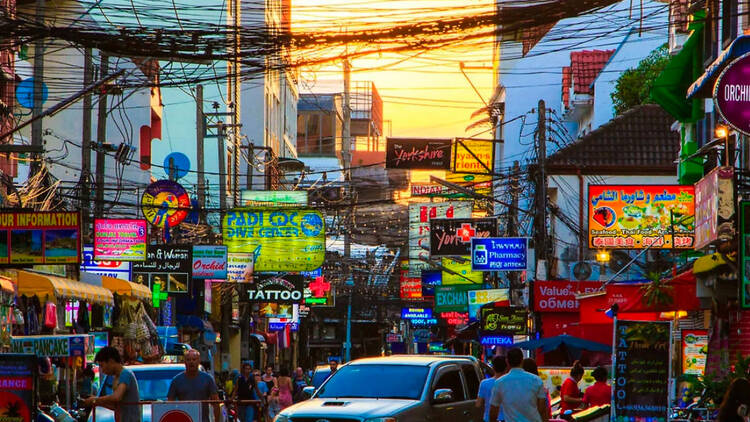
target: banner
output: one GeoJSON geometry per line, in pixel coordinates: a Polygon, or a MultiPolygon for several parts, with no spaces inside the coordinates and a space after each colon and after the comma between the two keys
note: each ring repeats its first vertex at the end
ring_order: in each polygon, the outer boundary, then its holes
{"type": "Polygon", "coordinates": [[[472,271],[509,271],[513,270],[518,271],[527,270],[528,266],[528,238],[500,238],[496,237],[482,238],[474,237],[471,242],[472,271]]]}
{"type": "Polygon", "coordinates": [[[474,290],[480,289],[482,285],[457,285],[453,286],[435,286],[435,305],[433,311],[436,313],[445,313],[454,312],[463,313],[468,312],[468,296],[467,292],[474,290]]]}
{"type": "Polygon", "coordinates": [[[28,212],[0,212],[0,264],[71,264],[80,263],[80,212],[52,212],[30,211],[28,212]]]}
{"type": "Polygon", "coordinates": [[[588,196],[588,229],[589,247],[595,249],[641,249],[649,247],[664,249],[692,249],[694,242],[694,208],[695,190],[693,186],[665,185],[590,185],[588,196]]]}
{"type": "Polygon", "coordinates": [[[3,422],[31,422],[36,409],[37,381],[37,356],[30,355],[2,353],[0,357],[0,408],[3,412],[2,417],[3,422]]]}
{"type": "Polygon", "coordinates": [[[323,216],[319,211],[308,209],[283,209],[259,208],[228,211],[223,219],[223,239],[229,253],[251,253],[255,254],[254,271],[261,272],[288,271],[308,271],[320,268],[325,258],[325,226],[323,216]]]}
{"type": "Polygon", "coordinates": [[[703,376],[705,370],[708,351],[708,330],[681,330],[682,358],[682,373],[692,375],[703,376]]]}
{"type": "Polygon", "coordinates": [[[671,322],[642,322],[618,320],[615,326],[615,361],[612,366],[615,370],[615,381],[613,386],[614,398],[614,420],[650,420],[658,422],[668,421],[669,395],[671,328],[671,322]]]}
{"type": "Polygon", "coordinates": [[[433,257],[471,255],[471,242],[473,238],[488,238],[497,236],[497,220],[494,218],[474,219],[470,218],[460,218],[448,219],[434,218],[430,220],[430,256],[433,257]]]}
{"type": "Polygon", "coordinates": [[[409,205],[409,276],[414,277],[421,276],[421,271],[431,267],[421,259],[430,259],[430,220],[433,218],[467,218],[471,217],[472,207],[472,201],[447,201],[449,202],[431,203],[413,203],[409,205]]]}
{"type": "Polygon", "coordinates": [[[303,299],[303,277],[299,275],[288,274],[284,275],[255,274],[253,283],[242,285],[246,300],[250,302],[292,303],[300,303],[303,299]]]}
{"type": "Polygon", "coordinates": [[[83,248],[83,261],[80,267],[80,271],[99,275],[122,279],[127,281],[131,281],[131,262],[103,260],[94,261],[93,256],[93,245],[85,245],[83,248]]]}
{"type": "Polygon", "coordinates": [[[193,246],[192,277],[198,279],[227,279],[227,246],[193,246]]]}
{"type": "Polygon", "coordinates": [[[499,306],[491,303],[482,306],[480,309],[480,331],[481,335],[523,335],[527,334],[528,328],[528,317],[526,308],[513,308],[505,306],[499,306]]]}
{"type": "Polygon", "coordinates": [[[192,245],[148,245],[147,252],[147,260],[143,262],[132,262],[133,281],[153,288],[155,283],[160,285],[159,290],[171,293],[188,293],[192,271],[192,245]]]}
{"type": "Polygon", "coordinates": [[[510,306],[508,289],[483,289],[468,291],[468,311],[470,320],[478,320],[480,317],[480,310],[481,306],[490,303],[494,303],[498,306],[510,306]]]}
{"type": "Polygon", "coordinates": [[[451,139],[402,138],[386,138],[386,169],[401,169],[446,170],[450,168],[450,159],[451,139]]]}
{"type": "Polygon", "coordinates": [[[146,261],[147,234],[147,224],[146,220],[138,219],[95,219],[94,224],[94,256],[96,260],[139,261],[146,261]]]}
{"type": "Polygon", "coordinates": [[[450,258],[446,257],[442,258],[441,263],[443,267],[450,271],[442,271],[442,285],[463,284],[471,284],[480,285],[483,283],[484,273],[477,271],[472,271],[471,266],[471,260],[469,256],[464,257],[450,258]]]}
{"type": "Polygon", "coordinates": [[[717,240],[728,241],[734,239],[735,231],[734,171],[734,167],[717,167],[695,184],[695,239],[694,250],[702,249],[717,240]]]}
{"type": "Polygon", "coordinates": [[[576,295],[593,293],[599,290],[603,282],[593,281],[534,281],[533,285],[534,291],[534,311],[539,312],[561,312],[578,313],[580,305],[576,295]]]}

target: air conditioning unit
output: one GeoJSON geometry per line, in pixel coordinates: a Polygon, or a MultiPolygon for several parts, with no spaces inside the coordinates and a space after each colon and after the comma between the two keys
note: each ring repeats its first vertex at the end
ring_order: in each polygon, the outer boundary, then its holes
{"type": "Polygon", "coordinates": [[[585,281],[599,281],[601,276],[601,266],[595,261],[578,261],[569,264],[569,273],[568,277],[570,280],[585,281]]]}

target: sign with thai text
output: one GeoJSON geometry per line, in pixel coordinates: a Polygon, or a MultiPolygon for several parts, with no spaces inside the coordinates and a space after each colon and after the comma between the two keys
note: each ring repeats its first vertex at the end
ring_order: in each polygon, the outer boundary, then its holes
{"type": "Polygon", "coordinates": [[[747,118],[748,103],[750,105],[750,85],[747,81],[747,75],[750,70],[750,54],[746,53],[733,61],[723,70],[716,82],[713,95],[717,110],[727,123],[742,134],[750,135],[750,123],[747,118]]]}
{"type": "Polygon", "coordinates": [[[421,277],[408,277],[408,270],[402,268],[400,272],[399,282],[400,284],[400,298],[406,300],[417,300],[422,298],[422,286],[421,277]]]}
{"type": "Polygon", "coordinates": [[[147,260],[143,262],[133,262],[133,281],[153,288],[155,283],[159,285],[158,290],[162,292],[177,293],[188,293],[192,270],[192,245],[148,245],[147,252],[147,260]]]}
{"type": "Polygon", "coordinates": [[[413,203],[409,205],[409,276],[413,277],[417,277],[421,276],[421,271],[431,267],[423,260],[429,260],[430,256],[430,220],[433,218],[467,218],[471,217],[472,207],[472,201],[447,201],[449,202],[431,203],[413,203]]]}
{"type": "Polygon", "coordinates": [[[96,260],[137,261],[145,261],[146,257],[147,233],[147,224],[146,220],[138,219],[95,219],[94,224],[94,256],[96,260]]]}
{"type": "Polygon", "coordinates": [[[471,242],[472,271],[521,271],[527,269],[528,251],[528,238],[499,238],[495,237],[485,238],[474,237],[471,242]]]}
{"type": "Polygon", "coordinates": [[[468,291],[480,289],[482,285],[452,285],[450,286],[435,286],[435,301],[434,312],[440,313],[449,312],[456,312],[463,313],[468,312],[468,291]]]}
{"type": "Polygon", "coordinates": [[[308,205],[308,192],[303,190],[299,191],[270,191],[248,190],[243,190],[240,197],[241,203],[243,207],[292,207],[297,208],[308,205]]]}
{"type": "Polygon", "coordinates": [[[52,212],[30,211],[28,212],[0,212],[0,264],[67,264],[80,263],[80,212],[52,212]]]}
{"type": "Polygon", "coordinates": [[[192,277],[199,279],[227,279],[227,246],[193,246],[193,247],[192,257],[193,261],[192,270],[192,277]]]}
{"type": "Polygon", "coordinates": [[[444,219],[436,218],[430,220],[430,256],[434,257],[449,256],[458,256],[471,255],[471,243],[473,238],[488,238],[497,236],[497,220],[493,218],[474,219],[470,218],[466,219],[462,218],[444,219]]]}
{"type": "Polygon", "coordinates": [[[694,242],[695,215],[694,210],[695,190],[693,186],[670,185],[590,185],[588,197],[588,229],[589,247],[596,249],[641,249],[649,247],[663,249],[692,249],[694,242]]]}
{"type": "Polygon", "coordinates": [[[448,170],[450,166],[451,140],[446,139],[402,138],[387,138],[386,143],[386,168],[394,169],[448,170]]]}
{"type": "Polygon", "coordinates": [[[717,167],[695,184],[695,238],[694,249],[699,250],[709,245],[716,240],[727,241],[734,239],[735,235],[734,167],[717,167]]]}
{"type": "Polygon", "coordinates": [[[576,295],[583,294],[594,293],[600,289],[602,283],[597,281],[534,281],[534,310],[538,312],[563,312],[578,313],[580,305],[576,295]]]}
{"type": "Polygon", "coordinates": [[[223,220],[223,239],[229,253],[254,253],[254,271],[259,272],[288,271],[309,271],[321,267],[325,257],[325,226],[323,216],[319,211],[310,209],[283,209],[260,208],[228,211],[223,220]]]}

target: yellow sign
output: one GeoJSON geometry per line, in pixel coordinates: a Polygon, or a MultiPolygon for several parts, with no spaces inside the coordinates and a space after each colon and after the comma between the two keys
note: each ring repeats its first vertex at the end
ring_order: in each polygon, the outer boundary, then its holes
{"type": "Polygon", "coordinates": [[[483,281],[483,273],[479,271],[471,271],[471,257],[467,256],[466,257],[462,257],[463,261],[458,260],[446,257],[442,258],[442,266],[460,275],[458,275],[444,271],[442,273],[442,285],[461,284],[481,284],[483,281]]]}
{"type": "Polygon", "coordinates": [[[487,140],[471,140],[458,138],[454,141],[452,158],[453,164],[452,169],[454,173],[464,173],[486,175],[492,176],[494,164],[494,142],[487,140]]]}
{"type": "Polygon", "coordinates": [[[253,253],[255,257],[254,268],[255,272],[280,271],[310,271],[319,268],[325,259],[325,226],[323,216],[319,211],[308,209],[285,209],[256,208],[228,211],[223,220],[223,242],[228,248],[228,253],[253,253]]]}

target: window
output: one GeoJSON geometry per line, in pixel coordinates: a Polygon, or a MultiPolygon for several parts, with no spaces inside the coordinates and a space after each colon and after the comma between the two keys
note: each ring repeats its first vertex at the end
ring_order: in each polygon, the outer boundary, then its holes
{"type": "Polygon", "coordinates": [[[703,33],[704,41],[703,49],[704,65],[708,66],[715,60],[718,55],[719,31],[719,20],[720,16],[719,5],[719,0],[706,0],[706,16],[704,29],[703,33]]]}
{"type": "Polygon", "coordinates": [[[738,12],[738,0],[722,0],[722,44],[725,49],[737,36],[738,12]]]}
{"type": "MultiPolygon", "coordinates": [[[[318,398],[360,398],[401,399],[418,400],[422,394],[429,368],[425,366],[409,365],[374,364],[346,365],[334,373],[324,387],[319,390],[316,396],[318,398]]],[[[454,371],[459,387],[461,382],[458,371],[454,371]]]]}
{"type": "Polygon", "coordinates": [[[480,381],[478,377],[474,366],[469,364],[463,364],[462,367],[462,371],[466,382],[468,399],[476,399],[478,393],[480,381]]]}
{"type": "Polygon", "coordinates": [[[439,389],[450,389],[453,393],[453,401],[461,401],[465,400],[464,392],[459,371],[456,369],[450,369],[440,374],[438,380],[433,388],[433,392],[439,389]]]}

